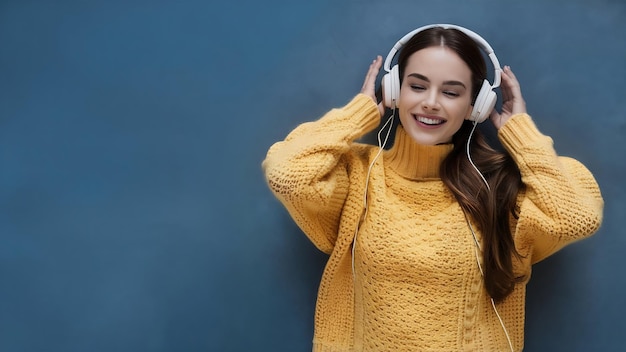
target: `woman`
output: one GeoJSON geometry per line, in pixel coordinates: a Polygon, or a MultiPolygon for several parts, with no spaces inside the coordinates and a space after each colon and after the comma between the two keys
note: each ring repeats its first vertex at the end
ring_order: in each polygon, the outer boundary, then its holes
{"type": "Polygon", "coordinates": [[[375,98],[375,81],[383,62],[380,56],[371,64],[361,91],[343,108],[333,109],[317,121],[304,123],[270,148],[262,165],[269,186],[310,240],[321,250],[330,255],[320,284],[315,319],[313,351],[520,351],[523,347],[525,288],[533,265],[568,244],[595,233],[602,221],[603,202],[600,191],[591,173],[575,159],[557,156],[550,137],[540,134],[526,110],[518,81],[509,66],[501,72],[503,101],[501,111],[482,112],[494,125],[505,151],[499,152],[488,145],[476,126],[475,101],[486,76],[486,66],[474,33],[457,26],[433,26],[416,32],[402,47],[398,59],[399,95],[385,104],[397,111],[400,121],[392,147],[387,150],[354,142],[378,126],[386,107],[375,98]]]}

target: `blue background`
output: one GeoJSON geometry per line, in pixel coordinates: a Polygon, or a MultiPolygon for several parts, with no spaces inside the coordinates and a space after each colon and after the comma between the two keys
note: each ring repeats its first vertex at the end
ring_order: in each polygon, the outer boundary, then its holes
{"type": "Polygon", "coordinates": [[[626,248],[625,212],[626,98],[626,3],[620,0],[580,1],[369,1],[136,1],[24,1],[0,1],[0,351],[91,351],[310,351],[316,291],[326,257],[311,245],[265,186],[260,164],[268,147],[300,123],[317,118],[330,108],[343,105],[358,92],[369,63],[377,54],[385,56],[394,42],[413,28],[432,23],[455,23],[475,30],[489,41],[502,63],[512,66],[520,80],[528,108],[542,132],[553,137],[558,153],[580,159],[595,174],[605,197],[605,222],[596,236],[570,246],[536,266],[529,286],[526,343],[527,351],[613,351],[625,348],[626,278],[623,271],[626,248]]]}

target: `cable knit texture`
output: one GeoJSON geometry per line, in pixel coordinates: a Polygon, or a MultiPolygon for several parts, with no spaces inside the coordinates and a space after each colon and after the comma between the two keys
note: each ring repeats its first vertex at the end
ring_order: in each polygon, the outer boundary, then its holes
{"type": "MultiPolygon", "coordinates": [[[[393,147],[382,154],[373,165],[369,179],[366,216],[359,227],[364,207],[364,195],[367,172],[379,148],[354,141],[374,129],[381,122],[376,105],[368,96],[359,94],[343,108],[333,109],[318,121],[301,124],[282,141],[274,143],[262,164],[269,186],[302,230],[318,248],[330,255],[319,288],[315,319],[313,351],[509,351],[505,333],[492,307],[478,267],[474,239],[460,207],[438,176],[439,165],[451,149],[451,145],[419,146],[399,126],[393,147]],[[352,246],[357,227],[355,255],[355,276],[352,272],[352,246]]],[[[515,272],[530,277],[531,265],[555,252],[567,244],[590,235],[598,229],[602,221],[603,201],[597,184],[590,172],[576,160],[555,155],[551,138],[540,134],[529,115],[519,114],[512,117],[499,131],[499,138],[519,166],[526,189],[518,198],[520,217],[511,223],[516,245],[524,259],[515,264],[515,272]]],[[[517,285],[513,293],[496,306],[516,351],[523,349],[525,282],[517,285]]]]}

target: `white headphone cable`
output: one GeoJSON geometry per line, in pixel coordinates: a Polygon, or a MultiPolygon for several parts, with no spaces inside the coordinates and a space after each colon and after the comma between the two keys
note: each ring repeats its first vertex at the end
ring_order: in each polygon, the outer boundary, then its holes
{"type": "MultiPolygon", "coordinates": [[[[464,211],[465,219],[471,231],[475,245],[474,250],[475,255],[478,266],[480,272],[482,277],[484,278],[484,273],[480,262],[478,250],[482,250],[479,243],[473,228],[467,216],[464,211]]],[[[496,307],[494,300],[490,296],[490,302],[503,330],[511,351],[511,352],[515,352],[514,351],[510,337],[503,321],[496,307]]]]}
{"type": "MultiPolygon", "coordinates": [[[[470,141],[473,134],[477,125],[477,121],[474,121],[473,126],[467,141],[466,150],[467,156],[471,164],[486,185],[488,190],[490,190],[490,186],[484,177],[471,158],[470,151],[470,141]]],[[[480,262],[478,250],[482,250],[473,228],[467,216],[464,211],[465,219],[471,231],[475,245],[474,250],[478,267],[482,277],[484,278],[484,273],[480,262]]],[[[515,352],[514,351],[510,337],[503,321],[497,309],[494,301],[492,297],[490,297],[491,304],[505,334],[511,352],[515,352]]]]}
{"type": "Polygon", "coordinates": [[[487,187],[488,190],[490,190],[490,187],[484,176],[482,174],[478,168],[474,163],[471,157],[470,152],[470,144],[471,138],[475,130],[478,123],[475,119],[473,125],[473,126],[467,140],[466,148],[466,152],[468,159],[470,163],[481,178],[487,187]]]}
{"type": "Polygon", "coordinates": [[[395,116],[395,109],[393,109],[392,114],[386,121],[381,128],[377,134],[377,139],[379,148],[378,152],[368,167],[368,171],[366,175],[366,179],[365,183],[363,201],[363,208],[361,216],[358,221],[353,239],[352,249],[351,254],[352,258],[352,268],[353,280],[356,280],[355,261],[355,253],[357,237],[358,231],[367,214],[367,195],[370,176],[373,166],[378,158],[382,153],[390,135],[392,129],[393,123],[393,119],[395,116]],[[381,141],[381,134],[385,129],[387,126],[387,130],[384,141],[381,141]]]}

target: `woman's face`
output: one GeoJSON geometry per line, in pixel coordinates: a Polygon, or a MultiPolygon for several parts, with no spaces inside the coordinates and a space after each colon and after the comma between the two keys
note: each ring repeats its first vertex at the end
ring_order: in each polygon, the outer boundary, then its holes
{"type": "Polygon", "coordinates": [[[470,117],[472,109],[471,103],[472,97],[472,73],[466,63],[453,51],[443,46],[434,46],[417,51],[410,56],[405,67],[398,105],[399,116],[404,129],[417,143],[425,145],[433,145],[451,142],[453,136],[460,128],[464,120],[470,117]]]}

